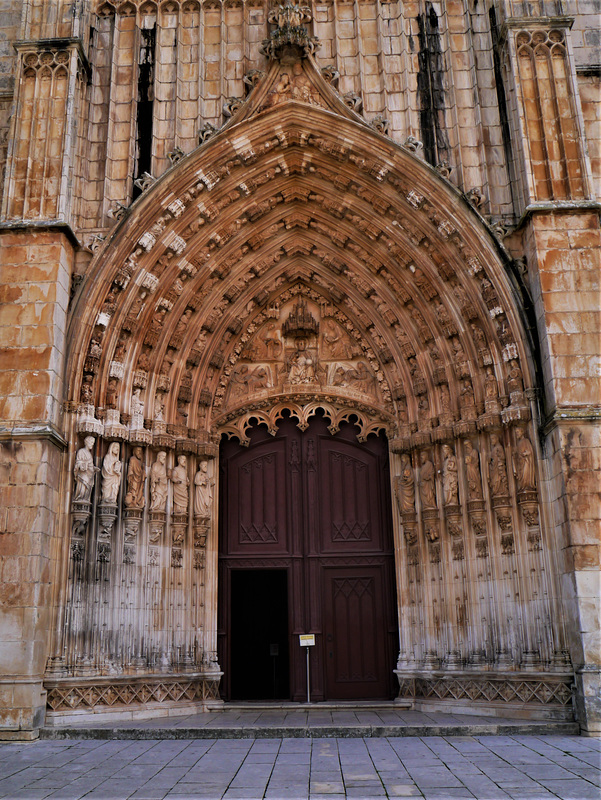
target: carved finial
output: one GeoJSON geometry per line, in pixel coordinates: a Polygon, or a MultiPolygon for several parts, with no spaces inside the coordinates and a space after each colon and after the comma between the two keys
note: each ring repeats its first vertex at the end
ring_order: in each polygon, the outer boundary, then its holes
{"type": "Polygon", "coordinates": [[[447,160],[443,160],[443,161],[436,165],[435,169],[440,175],[446,179],[449,178],[452,171],[452,168],[447,160]]]}
{"type": "Polygon", "coordinates": [[[142,191],[144,191],[150,187],[156,180],[149,172],[144,172],[134,181],[134,185],[142,191]]]}
{"type": "Polygon", "coordinates": [[[331,64],[323,67],[322,66],[321,73],[326,82],[330,84],[335,87],[337,86],[340,76],[339,72],[334,65],[331,64]]]}
{"type": "Polygon", "coordinates": [[[351,109],[357,113],[361,113],[363,109],[363,101],[361,97],[354,92],[348,92],[343,95],[343,99],[346,105],[351,109]]]}
{"type": "Polygon", "coordinates": [[[109,216],[116,220],[120,220],[124,218],[128,211],[128,207],[119,202],[117,202],[108,212],[109,216]]]}
{"type": "Polygon", "coordinates": [[[409,135],[403,143],[403,146],[411,152],[415,153],[423,148],[423,143],[417,139],[413,135],[409,135]]]}
{"type": "Polygon", "coordinates": [[[207,122],[200,128],[198,136],[199,145],[203,144],[216,133],[217,133],[218,129],[211,122],[207,122]]]}
{"type": "Polygon", "coordinates": [[[167,156],[172,165],[174,165],[181,161],[185,156],[184,151],[180,147],[176,146],[173,150],[167,153],[167,156]]]}
{"type": "Polygon", "coordinates": [[[465,195],[466,199],[477,209],[484,205],[485,197],[480,187],[475,187],[468,191],[465,195]]]}
{"type": "Polygon", "coordinates": [[[264,76],[265,73],[261,70],[254,69],[247,72],[244,76],[243,81],[246,86],[249,87],[248,91],[251,91],[260,81],[264,76]]]}
{"type": "Polygon", "coordinates": [[[225,118],[229,118],[243,105],[244,101],[242,98],[228,97],[223,105],[223,115],[225,118]]]}
{"type": "Polygon", "coordinates": [[[287,49],[293,49],[301,58],[313,53],[319,45],[318,39],[310,35],[305,24],[312,20],[311,10],[309,6],[296,5],[288,1],[269,11],[268,22],[277,26],[271,33],[270,37],[262,42],[260,51],[269,58],[280,59],[287,49]]]}
{"type": "Polygon", "coordinates": [[[370,121],[370,125],[376,130],[384,135],[388,135],[389,131],[389,120],[380,114],[370,121]]]}

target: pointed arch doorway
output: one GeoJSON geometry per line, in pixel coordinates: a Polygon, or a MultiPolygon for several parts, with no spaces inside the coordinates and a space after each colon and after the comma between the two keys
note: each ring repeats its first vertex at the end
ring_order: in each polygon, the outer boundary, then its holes
{"type": "Polygon", "coordinates": [[[222,442],[220,454],[219,611],[219,659],[224,671],[222,690],[225,700],[291,699],[297,701],[306,699],[305,651],[299,646],[300,633],[315,633],[316,645],[311,650],[311,700],[385,699],[394,697],[394,668],[398,645],[387,441],[383,433],[358,443],[356,426],[344,422],[333,436],[323,415],[312,417],[306,430],[301,432],[293,418],[283,418],[274,437],[262,426],[253,427],[248,448],[232,440],[222,442]]]}

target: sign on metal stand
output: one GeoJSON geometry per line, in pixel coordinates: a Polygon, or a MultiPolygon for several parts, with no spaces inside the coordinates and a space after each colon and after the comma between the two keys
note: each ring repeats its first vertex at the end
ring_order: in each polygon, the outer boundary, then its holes
{"type": "Polygon", "coordinates": [[[315,634],[299,634],[299,645],[306,648],[306,661],[307,683],[307,703],[311,703],[310,696],[310,656],[309,658],[310,647],[315,645],[315,634]]]}

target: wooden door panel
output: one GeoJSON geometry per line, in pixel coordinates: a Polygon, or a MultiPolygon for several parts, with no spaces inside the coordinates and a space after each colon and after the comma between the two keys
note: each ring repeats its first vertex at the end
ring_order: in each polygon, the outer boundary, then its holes
{"type": "Polygon", "coordinates": [[[319,495],[317,505],[319,509],[319,528],[321,536],[321,553],[340,552],[352,553],[378,550],[381,546],[381,498],[378,460],[374,455],[348,443],[330,438],[320,440],[319,477],[317,484],[319,495]]]}
{"type": "Polygon", "coordinates": [[[286,462],[286,441],[281,439],[265,443],[241,453],[230,461],[227,472],[228,529],[225,543],[227,555],[282,555],[287,553],[289,548],[287,519],[286,462]]]}
{"type": "Polygon", "coordinates": [[[379,567],[324,569],[325,668],[327,697],[332,699],[383,698],[389,695],[389,682],[386,666],[386,645],[387,615],[383,607],[383,576],[379,567]]]}

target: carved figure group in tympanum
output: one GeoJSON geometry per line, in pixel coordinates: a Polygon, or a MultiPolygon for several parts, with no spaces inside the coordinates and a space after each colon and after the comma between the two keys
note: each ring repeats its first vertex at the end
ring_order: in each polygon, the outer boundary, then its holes
{"type": "Polygon", "coordinates": [[[255,395],[293,391],[300,387],[323,389],[330,387],[343,394],[368,396],[373,401],[380,398],[376,376],[361,346],[337,320],[324,314],[319,306],[301,296],[273,309],[273,316],[264,322],[244,345],[238,361],[232,368],[226,393],[225,408],[235,406],[255,395]]]}

